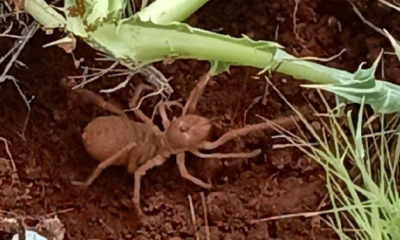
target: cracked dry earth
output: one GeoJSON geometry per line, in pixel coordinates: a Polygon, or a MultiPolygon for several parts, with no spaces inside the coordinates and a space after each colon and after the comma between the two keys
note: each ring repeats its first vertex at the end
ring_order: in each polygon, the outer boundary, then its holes
{"type": "MultiPolygon", "coordinates": [[[[28,111],[11,81],[0,84],[0,136],[8,139],[10,151],[15,162],[19,179],[12,178],[10,160],[2,144],[0,148],[0,209],[14,214],[1,213],[3,218],[20,216],[27,226],[35,226],[45,218],[57,216],[65,229],[65,239],[168,239],[281,240],[336,239],[334,232],[324,225],[319,218],[290,218],[265,222],[251,223],[253,219],[317,210],[324,201],[326,192],[322,168],[296,149],[272,149],[273,144],[278,143],[273,137],[274,132],[257,133],[232,141],[218,149],[222,152],[245,151],[261,148],[264,153],[253,159],[214,160],[206,161],[189,155],[187,159],[189,172],[204,180],[211,177],[214,187],[209,190],[203,189],[180,177],[175,159],[171,158],[163,165],[148,172],[142,181],[141,203],[145,212],[153,217],[150,225],[142,225],[138,220],[131,202],[134,184],[133,177],[122,167],[109,167],[86,191],[71,185],[70,180],[86,178],[97,164],[84,149],[81,137],[84,128],[94,117],[110,114],[100,109],[72,105],[60,85],[61,78],[81,74],[81,69],[76,69],[72,58],[56,47],[43,49],[41,45],[59,38],[59,34],[47,35],[39,31],[21,53],[20,60],[30,68],[13,66],[11,74],[19,79],[21,88],[28,97],[35,96],[24,140],[19,135],[28,111]]],[[[364,61],[373,62],[382,47],[390,49],[389,42],[361,22],[346,0],[300,0],[294,25],[295,1],[263,0],[214,0],[208,4],[186,21],[193,26],[236,36],[245,34],[255,39],[278,41],[289,52],[297,56],[331,57],[346,48],[346,53],[325,65],[353,71],[364,61]]],[[[230,74],[224,73],[212,79],[199,103],[198,109],[201,114],[208,117],[219,116],[213,137],[217,138],[230,129],[258,122],[257,114],[271,119],[292,114],[289,108],[266,83],[263,78],[256,79],[257,69],[233,67],[230,74]]],[[[172,99],[187,98],[199,77],[209,69],[208,63],[196,61],[176,61],[170,65],[154,64],[167,78],[172,77],[171,84],[174,90],[172,99]]],[[[316,93],[299,87],[301,81],[273,73],[272,81],[286,97],[299,108],[307,106],[306,97],[318,109],[320,101],[316,93]]],[[[360,0],[355,3],[370,21],[389,30],[396,37],[399,32],[394,26],[399,26],[396,13],[372,1],[360,0]]],[[[82,42],[78,42],[76,58],[84,57],[83,65],[102,68],[110,65],[94,61],[95,53],[82,42]]],[[[120,91],[102,96],[119,106],[126,107],[133,88],[128,87],[120,91]]],[[[397,82],[399,67],[394,56],[385,56],[385,78],[397,82]]],[[[86,87],[95,91],[116,86],[122,79],[104,77],[86,87]]],[[[150,116],[158,99],[149,98],[143,103],[142,110],[150,116]]],[[[2,57],[14,42],[4,38],[0,38],[0,52],[2,57]]],[[[12,229],[3,224],[0,228],[0,239],[10,239],[12,229]]],[[[145,81],[139,74],[131,82],[145,81]]]]}

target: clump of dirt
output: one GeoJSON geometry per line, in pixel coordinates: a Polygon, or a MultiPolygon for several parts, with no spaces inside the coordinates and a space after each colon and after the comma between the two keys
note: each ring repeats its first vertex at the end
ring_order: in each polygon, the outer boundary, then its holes
{"type": "MultiPolygon", "coordinates": [[[[264,222],[252,223],[251,220],[286,214],[318,210],[326,192],[323,180],[324,173],[317,164],[295,149],[272,150],[272,145],[277,142],[271,138],[272,131],[230,142],[219,150],[226,152],[261,148],[264,153],[255,159],[224,161],[206,161],[192,156],[188,157],[188,168],[192,174],[202,179],[211,178],[214,188],[207,191],[181,178],[174,160],[170,159],[163,166],[151,170],[142,180],[142,205],[146,213],[153,217],[150,225],[142,225],[138,220],[131,202],[134,180],[123,168],[113,167],[108,169],[85,191],[72,185],[69,181],[87,177],[97,164],[84,149],[81,137],[84,128],[93,118],[110,113],[97,108],[80,107],[71,104],[64,89],[60,85],[62,78],[82,73],[75,68],[72,57],[58,48],[43,49],[42,45],[58,38],[59,34],[48,36],[40,32],[27,44],[19,59],[30,68],[14,67],[10,73],[20,80],[20,87],[28,97],[34,96],[31,105],[32,109],[24,140],[19,135],[27,113],[26,107],[13,84],[7,81],[0,84],[0,135],[9,141],[11,152],[17,168],[18,179],[11,180],[10,169],[0,167],[0,209],[11,213],[2,213],[3,217],[18,216],[33,227],[41,217],[56,214],[65,227],[65,239],[209,239],[243,239],[333,239],[333,231],[321,226],[319,218],[293,218],[264,222]]],[[[237,0],[211,1],[187,21],[194,26],[234,36],[245,34],[255,39],[278,41],[289,52],[297,56],[331,57],[346,48],[348,52],[325,65],[352,71],[363,61],[373,62],[382,47],[389,48],[388,41],[361,22],[347,1],[319,0],[285,1],[237,0]]],[[[290,109],[267,84],[262,77],[256,80],[257,69],[233,67],[229,73],[222,74],[212,79],[199,103],[198,109],[201,114],[208,117],[220,116],[221,120],[217,122],[214,137],[220,136],[229,129],[260,121],[256,114],[272,119],[292,113],[290,109]]],[[[197,80],[209,67],[207,63],[187,59],[167,65],[154,64],[167,78],[172,77],[173,99],[187,99],[197,80]]],[[[307,106],[304,96],[318,108],[321,102],[316,94],[298,86],[303,82],[278,74],[273,74],[272,81],[288,99],[298,107],[307,106]]],[[[399,18],[390,10],[374,2],[358,0],[357,4],[366,17],[379,26],[388,28],[396,37],[399,18]]],[[[95,53],[80,41],[75,54],[77,59],[84,57],[86,66],[104,68],[107,64],[94,61],[95,53]]],[[[385,77],[397,83],[399,67],[394,56],[385,56],[385,77]]],[[[125,108],[132,90],[128,88],[103,96],[125,108]]],[[[94,91],[115,86],[121,79],[104,77],[86,87],[94,91]]],[[[151,98],[144,102],[142,109],[147,115],[151,115],[157,99],[151,98]]],[[[0,37],[0,56],[12,47],[12,41],[0,37]]],[[[0,146],[0,156],[9,161],[4,148],[0,146]]],[[[136,75],[132,81],[138,83],[144,79],[136,75]]],[[[0,233],[4,238],[10,233],[0,233]]]]}

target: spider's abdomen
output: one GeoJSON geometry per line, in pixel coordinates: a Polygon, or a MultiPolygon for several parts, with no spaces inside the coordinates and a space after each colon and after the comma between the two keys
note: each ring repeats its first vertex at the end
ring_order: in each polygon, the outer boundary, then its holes
{"type": "MultiPolygon", "coordinates": [[[[91,156],[97,160],[101,162],[111,157],[133,141],[137,141],[134,134],[129,129],[128,120],[118,116],[101,116],[103,117],[98,117],[90,122],[86,127],[82,136],[84,143],[86,149],[91,156]]],[[[116,162],[117,166],[123,164],[126,162],[127,153],[116,162]]]]}
{"type": "Polygon", "coordinates": [[[95,119],[87,125],[82,136],[86,150],[95,159],[102,162],[118,153],[121,150],[134,141],[137,145],[133,149],[119,158],[113,165],[128,165],[129,163],[130,156],[133,156],[134,165],[139,165],[155,156],[160,146],[160,142],[151,129],[142,123],[136,122],[117,116],[102,116],[95,119]]]}

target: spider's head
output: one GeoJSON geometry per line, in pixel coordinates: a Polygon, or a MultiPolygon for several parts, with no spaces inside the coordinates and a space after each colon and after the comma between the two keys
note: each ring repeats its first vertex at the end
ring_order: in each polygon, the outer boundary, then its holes
{"type": "Polygon", "coordinates": [[[171,123],[165,134],[167,140],[170,147],[174,149],[185,149],[196,148],[207,139],[211,130],[212,125],[210,119],[205,118],[197,115],[186,115],[179,118],[174,118],[171,123]]]}

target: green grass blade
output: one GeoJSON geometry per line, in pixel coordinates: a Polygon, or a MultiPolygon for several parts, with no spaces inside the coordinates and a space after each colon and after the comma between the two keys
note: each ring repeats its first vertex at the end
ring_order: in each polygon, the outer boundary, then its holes
{"type": "Polygon", "coordinates": [[[400,46],[399,44],[394,38],[387,30],[383,29],[383,31],[386,35],[390,41],[395,51],[397,57],[400,61],[400,46]]]}
{"type": "Polygon", "coordinates": [[[379,0],[380,2],[396,10],[400,12],[400,7],[397,6],[391,3],[386,1],[387,0],[379,0]]]}

